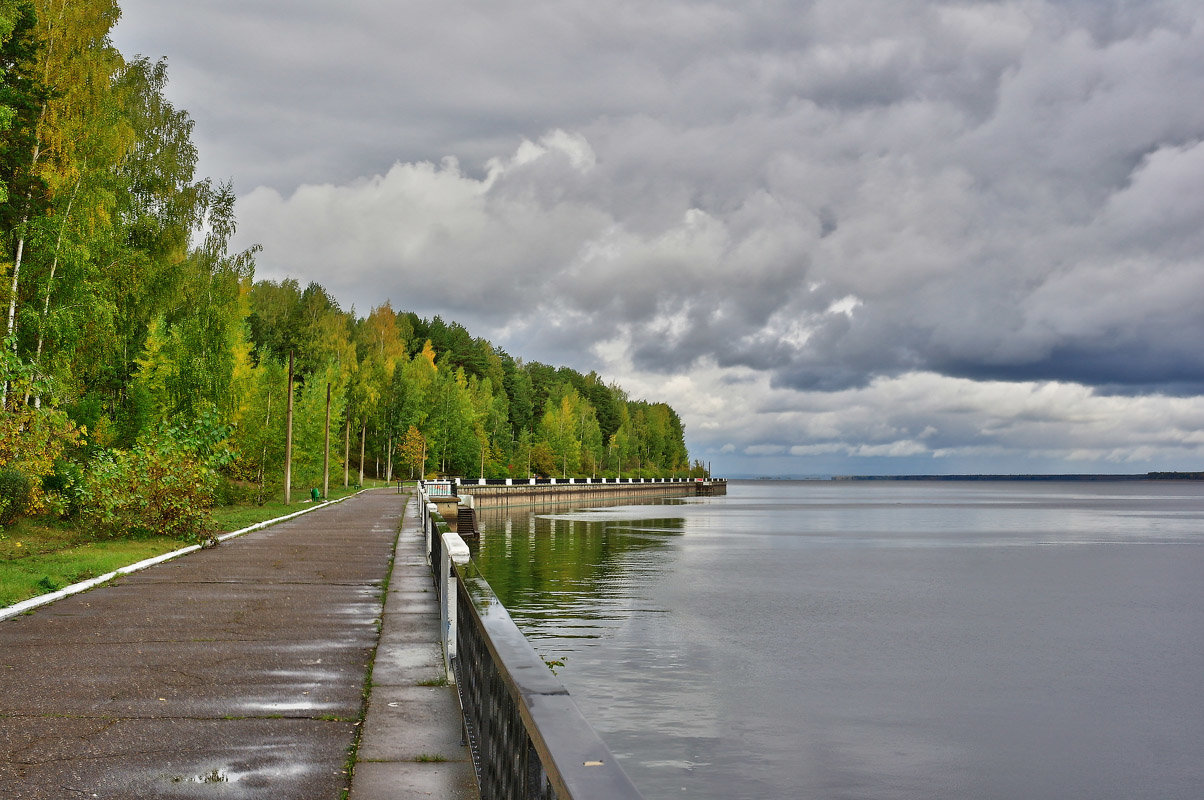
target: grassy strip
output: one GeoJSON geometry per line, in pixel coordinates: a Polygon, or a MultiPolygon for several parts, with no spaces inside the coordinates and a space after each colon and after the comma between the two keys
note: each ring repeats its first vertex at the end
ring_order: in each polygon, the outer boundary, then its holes
{"type": "MultiPolygon", "coordinates": [[[[119,568],[186,546],[181,540],[168,537],[145,537],[122,539],[94,540],[78,520],[50,520],[35,518],[21,520],[13,527],[0,531],[0,608],[114,571],[119,568]]],[[[242,529],[251,525],[299,511],[310,506],[308,495],[297,494],[298,500],[287,506],[281,498],[272,500],[260,506],[248,505],[220,507],[213,510],[216,532],[223,533],[242,529]]],[[[330,500],[356,493],[355,489],[331,488],[330,500]]],[[[365,481],[368,487],[373,487],[373,481],[365,481]]]]}
{"type": "Polygon", "coordinates": [[[118,568],[182,547],[180,540],[167,537],[152,537],[136,539],[82,542],[76,537],[66,537],[57,529],[48,537],[39,536],[50,526],[27,520],[8,532],[7,538],[0,542],[0,608],[35,596],[58,590],[71,584],[109,573],[118,568]]]}
{"type": "MultiPolygon", "coordinates": [[[[291,514],[309,507],[311,503],[308,493],[295,492],[292,504],[284,505],[282,493],[261,505],[234,505],[214,508],[212,513],[217,533],[223,533],[238,530],[260,522],[291,514]]],[[[356,489],[331,486],[328,500],[336,500],[356,493],[356,489]]],[[[384,482],[375,482],[366,479],[364,488],[373,488],[375,483],[384,486],[384,482]]]]}

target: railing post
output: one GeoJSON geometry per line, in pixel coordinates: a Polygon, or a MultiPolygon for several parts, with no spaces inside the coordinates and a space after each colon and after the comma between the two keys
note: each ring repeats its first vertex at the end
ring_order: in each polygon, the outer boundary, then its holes
{"type": "Polygon", "coordinates": [[[448,684],[455,684],[453,660],[456,656],[457,627],[457,603],[458,593],[453,563],[466,565],[470,557],[470,550],[458,534],[453,531],[442,534],[442,563],[439,571],[440,589],[441,636],[448,684]]]}
{"type": "Polygon", "coordinates": [[[425,556],[428,567],[431,567],[432,539],[434,524],[434,516],[437,512],[437,506],[433,503],[427,502],[426,507],[424,530],[426,542],[425,543],[425,556]]]}

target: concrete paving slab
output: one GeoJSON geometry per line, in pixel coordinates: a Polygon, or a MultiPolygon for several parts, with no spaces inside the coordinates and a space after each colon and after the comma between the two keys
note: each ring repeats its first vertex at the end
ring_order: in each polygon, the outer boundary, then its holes
{"type": "Polygon", "coordinates": [[[382,638],[387,636],[389,641],[398,642],[431,641],[432,637],[431,631],[439,631],[440,619],[438,613],[428,614],[386,614],[382,622],[382,638]]]}
{"type": "Polygon", "coordinates": [[[403,597],[393,596],[396,600],[396,604],[391,604],[390,614],[404,614],[427,615],[431,614],[433,609],[437,617],[438,612],[433,593],[429,599],[424,595],[416,599],[408,599],[403,597]]]}
{"type": "Polygon", "coordinates": [[[397,800],[401,798],[438,798],[442,800],[477,796],[475,777],[471,763],[458,762],[444,763],[417,763],[399,764],[395,762],[384,763],[362,762],[356,765],[355,779],[348,800],[397,800]]]}
{"type": "Polygon", "coordinates": [[[410,686],[374,686],[358,758],[362,761],[418,761],[421,757],[430,760],[459,761],[464,759],[464,748],[460,730],[445,723],[450,718],[457,718],[460,712],[455,696],[444,687],[410,686]]]}
{"type": "Polygon", "coordinates": [[[398,642],[391,639],[378,649],[372,676],[374,686],[412,685],[418,682],[433,680],[445,674],[441,649],[439,643],[431,641],[429,634],[423,640],[398,642]]]}
{"type": "Polygon", "coordinates": [[[438,607],[437,599],[437,595],[433,588],[421,590],[394,588],[392,585],[389,590],[389,598],[395,597],[399,600],[407,603],[424,602],[429,604],[430,610],[437,611],[438,607]]]}

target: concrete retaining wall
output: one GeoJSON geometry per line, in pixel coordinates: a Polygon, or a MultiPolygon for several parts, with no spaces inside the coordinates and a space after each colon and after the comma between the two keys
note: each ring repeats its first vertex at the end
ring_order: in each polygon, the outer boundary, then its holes
{"type": "Polygon", "coordinates": [[[654,481],[638,482],[578,482],[502,485],[479,485],[465,483],[457,487],[459,495],[472,495],[477,508],[516,506],[526,506],[583,501],[613,502],[627,498],[638,500],[657,497],[708,496],[726,493],[726,481],[654,481]]]}

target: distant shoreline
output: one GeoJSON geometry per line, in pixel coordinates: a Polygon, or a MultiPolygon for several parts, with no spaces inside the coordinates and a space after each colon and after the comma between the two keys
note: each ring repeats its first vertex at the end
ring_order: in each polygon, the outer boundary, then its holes
{"type": "Polygon", "coordinates": [[[925,475],[846,475],[791,477],[760,476],[749,478],[731,478],[735,480],[755,480],[850,481],[920,481],[943,482],[1121,482],[1148,481],[1195,481],[1204,480],[1204,472],[1152,472],[1141,474],[947,474],[925,475]]]}

